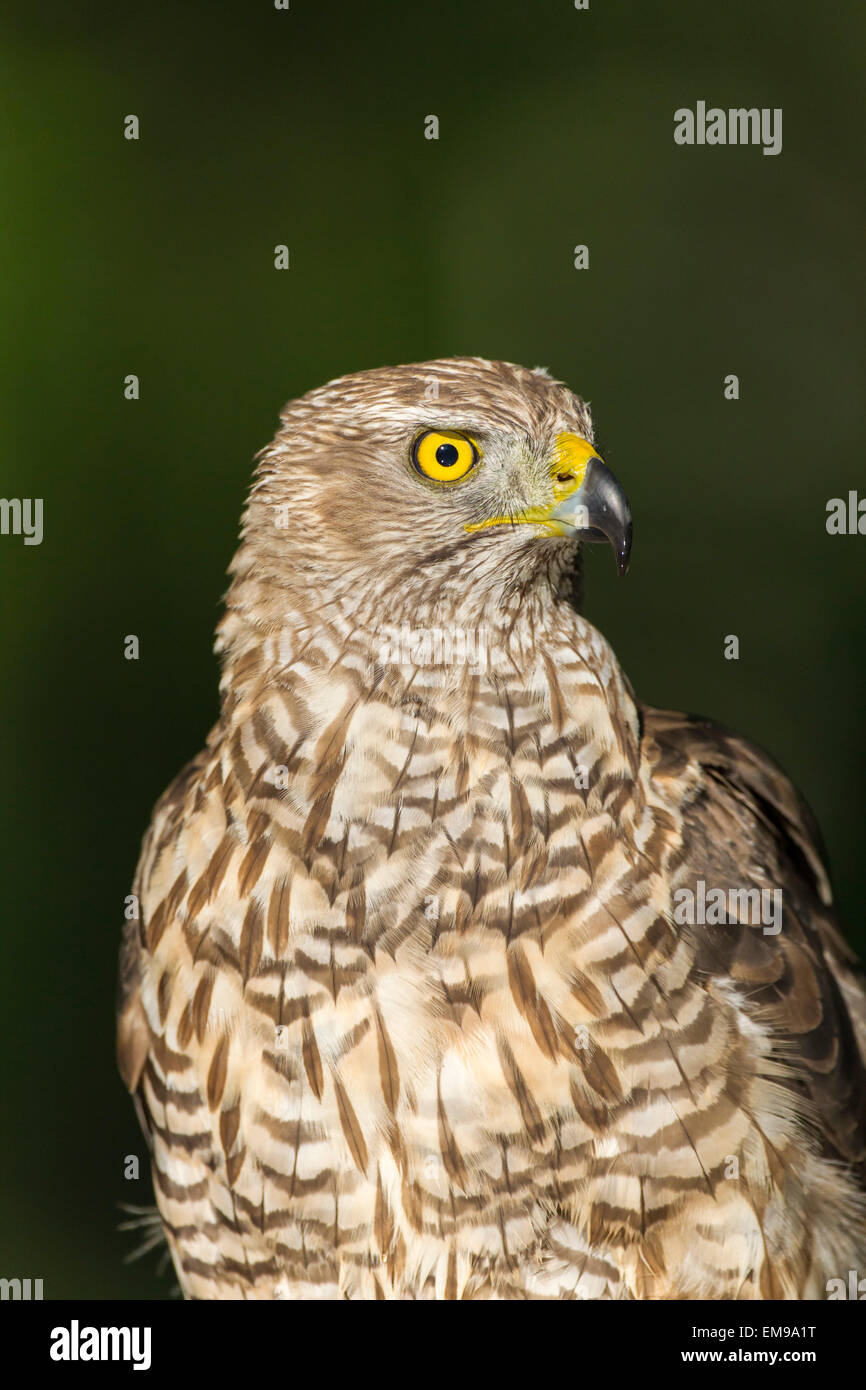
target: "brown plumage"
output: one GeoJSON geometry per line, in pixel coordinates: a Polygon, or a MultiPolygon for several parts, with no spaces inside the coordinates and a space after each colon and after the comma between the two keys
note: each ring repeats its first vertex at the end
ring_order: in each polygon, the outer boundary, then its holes
{"type": "Polygon", "coordinates": [[[762,752],[706,721],[640,706],[605,640],[573,606],[578,541],[608,538],[624,566],[631,537],[625,498],[594,452],[587,406],[544,372],[476,359],[453,359],[344,377],[286,407],[280,431],[259,462],[220,632],[222,713],[205,747],[157,804],[135,879],[141,916],[128,924],[121,957],[119,1063],[150,1136],[157,1199],[183,1291],[197,1298],[823,1298],[829,1281],[866,1261],[864,1162],[866,997],[835,917],[814,825],[790,783],[762,752]],[[687,913],[704,895],[724,896],[725,913],[687,913]],[[778,918],[754,917],[754,903],[779,903],[778,918]]]}

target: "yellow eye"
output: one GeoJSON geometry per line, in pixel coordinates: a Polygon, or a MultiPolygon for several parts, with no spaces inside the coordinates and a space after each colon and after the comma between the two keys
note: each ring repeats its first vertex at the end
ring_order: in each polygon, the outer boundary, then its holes
{"type": "Polygon", "coordinates": [[[412,453],[412,460],[417,470],[423,475],[436,481],[454,482],[464,477],[476,463],[478,456],[477,449],[470,439],[461,433],[449,431],[428,431],[416,439],[412,453]]]}

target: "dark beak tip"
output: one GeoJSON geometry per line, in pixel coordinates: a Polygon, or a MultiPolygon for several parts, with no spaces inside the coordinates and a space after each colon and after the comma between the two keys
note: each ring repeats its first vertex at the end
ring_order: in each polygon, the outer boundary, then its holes
{"type": "Polygon", "coordinates": [[[593,458],[588,465],[585,484],[587,488],[590,526],[596,537],[607,540],[613,550],[619,576],[624,577],[628,570],[633,536],[633,525],[627,497],[615,476],[601,460],[593,458]]]}
{"type": "Polygon", "coordinates": [[[621,543],[618,551],[615,556],[619,575],[620,578],[624,578],[628,572],[630,561],[632,542],[632,528],[630,525],[627,532],[621,543]]]}

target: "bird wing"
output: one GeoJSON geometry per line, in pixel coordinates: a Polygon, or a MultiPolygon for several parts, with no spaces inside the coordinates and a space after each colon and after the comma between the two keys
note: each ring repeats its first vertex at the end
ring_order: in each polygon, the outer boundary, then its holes
{"type": "Polygon", "coordinates": [[[746,1008],[768,1025],[791,1072],[786,1083],[800,1094],[826,1156],[860,1166],[860,1182],[866,1185],[866,994],[856,958],[842,935],[834,908],[820,837],[811,812],[789,780],[767,755],[744,739],[707,719],[644,707],[642,714],[644,755],[650,759],[654,778],[684,778],[691,790],[682,809],[684,862],[680,879],[723,889],[782,888],[782,928],[774,936],[739,920],[697,928],[696,970],[707,979],[727,979],[737,988],[746,1008]]]}
{"type": "Polygon", "coordinates": [[[140,975],[142,955],[146,948],[143,918],[140,905],[143,887],[152,864],[162,845],[173,840],[179,822],[183,815],[188,791],[210,759],[209,746],[183,768],[158,801],[143,841],[133,891],[139,904],[138,915],[125,923],[120,949],[117,1003],[117,1064],[122,1078],[135,1099],[138,1116],[145,1134],[149,1136],[145,1107],[140,1095],[140,1080],[151,1046],[151,1033],[140,995],[140,975]]]}

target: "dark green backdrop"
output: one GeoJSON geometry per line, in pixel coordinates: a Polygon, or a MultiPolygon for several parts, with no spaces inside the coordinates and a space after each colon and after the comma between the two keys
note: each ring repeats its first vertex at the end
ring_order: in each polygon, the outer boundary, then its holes
{"type": "Polygon", "coordinates": [[[856,259],[865,214],[856,157],[866,10],[803,0],[596,0],[582,13],[568,0],[444,0],[437,4],[217,3],[122,5],[99,0],[76,6],[34,5],[4,25],[1,252],[3,496],[44,497],[45,539],[39,548],[2,536],[2,1126],[0,1276],[43,1277],[46,1296],[167,1296],[153,1257],[125,1266],[117,1203],[150,1201],[149,1180],[123,1181],[124,1155],[144,1151],[130,1103],[113,1068],[113,996],[121,911],[153,800],[203,740],[217,709],[211,638],[254,452],[269,439],[282,401],[346,370],[471,352],[547,366],[592,401],[603,451],[630,494],[637,529],[631,574],[619,584],[607,551],[589,555],[587,613],[607,632],[644,699],[717,716],[767,746],[801,785],[823,825],[842,909],[862,942],[864,538],[826,535],[825,502],[865,483],[859,400],[863,295],[856,259]],[[773,159],[756,148],[677,148],[672,112],[701,100],[711,105],[784,108],[783,153],[773,159]],[[141,660],[123,660],[125,634],[141,636],[141,660]],[[141,376],[141,400],[123,401],[126,374],[141,376]],[[741,400],[723,400],[725,374],[740,375],[741,400]],[[141,140],[123,140],[123,116],[140,116],[141,140]],[[572,268],[574,244],[590,245],[590,270],[572,268]],[[291,270],[273,269],[275,244],[290,245],[291,270]],[[740,635],[740,661],[722,659],[727,633],[740,635]],[[439,142],[423,139],[424,116],[441,119],[439,142]]]}

